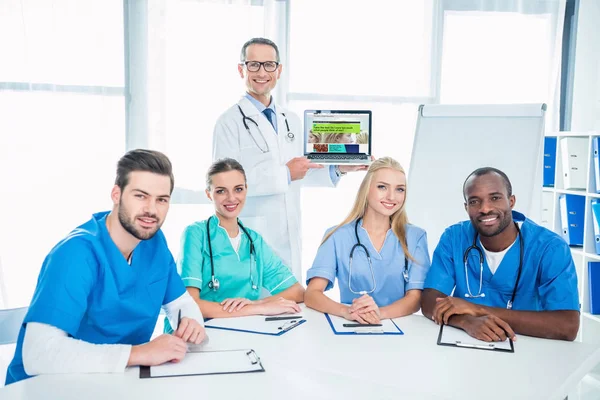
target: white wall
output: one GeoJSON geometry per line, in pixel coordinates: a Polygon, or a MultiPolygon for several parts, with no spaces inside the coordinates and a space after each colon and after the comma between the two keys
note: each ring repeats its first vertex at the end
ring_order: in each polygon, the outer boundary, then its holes
{"type": "Polygon", "coordinates": [[[572,118],[571,131],[579,131],[600,130],[600,23],[600,1],[594,0],[580,0],[578,19],[578,27],[576,41],[573,95],[572,118]]]}

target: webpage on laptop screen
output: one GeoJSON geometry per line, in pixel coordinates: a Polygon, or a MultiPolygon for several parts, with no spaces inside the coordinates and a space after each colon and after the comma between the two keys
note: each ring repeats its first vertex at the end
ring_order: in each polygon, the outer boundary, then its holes
{"type": "Polygon", "coordinates": [[[305,137],[307,141],[306,148],[306,153],[368,153],[369,145],[369,114],[353,113],[321,113],[307,112],[306,114],[305,129],[307,130],[305,137]]]}

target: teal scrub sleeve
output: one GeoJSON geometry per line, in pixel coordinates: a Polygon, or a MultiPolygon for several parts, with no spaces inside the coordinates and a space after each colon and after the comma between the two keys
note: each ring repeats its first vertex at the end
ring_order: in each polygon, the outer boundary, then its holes
{"type": "Polygon", "coordinates": [[[92,246],[89,242],[75,238],[64,242],[56,246],[46,258],[39,276],[37,286],[27,314],[23,323],[35,322],[48,324],[64,331],[74,337],[78,331],[81,321],[88,308],[88,298],[97,280],[98,270],[98,265],[93,254],[92,246]]]}
{"type": "Polygon", "coordinates": [[[261,260],[260,264],[263,268],[263,274],[262,287],[269,291],[271,295],[275,295],[289,288],[298,282],[290,270],[276,254],[272,250],[268,244],[263,240],[262,236],[258,235],[254,242],[256,249],[257,255],[260,255],[261,260]]]}
{"type": "Polygon", "coordinates": [[[409,279],[405,284],[405,291],[416,289],[422,290],[423,289],[426,277],[431,265],[427,242],[427,236],[424,231],[417,241],[417,244],[415,249],[411,255],[415,261],[409,260],[409,269],[408,273],[409,279]]]}
{"type": "MultiPolygon", "coordinates": [[[[311,267],[307,272],[306,284],[308,285],[311,279],[317,277],[327,279],[328,283],[325,291],[329,290],[334,287],[335,278],[337,273],[337,256],[334,238],[340,231],[336,231],[333,235],[329,237],[327,241],[319,246],[315,259],[311,267]]],[[[324,237],[328,234],[330,230],[325,233],[324,237]]]]}
{"type": "Polygon", "coordinates": [[[202,278],[203,254],[203,240],[204,234],[202,230],[203,225],[194,224],[187,227],[182,234],[180,245],[180,253],[178,261],[178,269],[180,272],[182,281],[186,287],[194,287],[202,290],[203,281],[202,278]]]}
{"type": "Polygon", "coordinates": [[[570,250],[566,242],[559,238],[555,238],[552,242],[548,244],[542,256],[540,270],[540,284],[538,288],[538,293],[543,311],[566,310],[580,310],[578,294],[578,287],[576,270],[570,250]]]}
{"type": "Polygon", "coordinates": [[[428,288],[437,290],[448,296],[450,296],[456,284],[455,269],[455,261],[453,257],[452,240],[452,232],[449,227],[442,235],[433,255],[433,259],[425,281],[424,288],[428,288]]]}

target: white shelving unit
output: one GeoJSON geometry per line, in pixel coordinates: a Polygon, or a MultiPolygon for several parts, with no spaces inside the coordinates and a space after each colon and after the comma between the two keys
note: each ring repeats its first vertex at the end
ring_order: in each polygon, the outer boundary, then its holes
{"type": "Polygon", "coordinates": [[[581,305],[582,315],[600,321],[600,315],[590,315],[588,271],[588,261],[600,261],[600,257],[595,250],[595,240],[593,226],[593,215],[591,205],[591,200],[600,198],[600,193],[596,193],[595,175],[593,159],[593,151],[592,138],[600,135],[600,131],[592,131],[590,132],[566,132],[546,133],[547,137],[557,137],[555,177],[555,188],[543,187],[543,201],[550,201],[550,204],[542,204],[545,211],[546,218],[542,217],[542,224],[560,235],[561,229],[559,203],[559,195],[564,194],[585,196],[585,210],[583,247],[570,246],[577,272],[578,280],[579,300],[581,305]],[[580,137],[588,139],[586,182],[587,186],[584,190],[564,189],[564,177],[562,161],[562,154],[560,139],[566,137],[580,137]]]}

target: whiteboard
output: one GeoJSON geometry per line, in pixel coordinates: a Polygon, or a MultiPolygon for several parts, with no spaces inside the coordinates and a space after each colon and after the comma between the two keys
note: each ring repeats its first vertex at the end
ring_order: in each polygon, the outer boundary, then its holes
{"type": "Polygon", "coordinates": [[[480,167],[488,166],[497,168],[505,172],[511,181],[516,200],[515,209],[538,223],[541,217],[541,197],[542,187],[544,120],[546,104],[489,105],[420,105],[408,176],[406,208],[410,222],[426,230],[430,254],[434,251],[444,230],[451,225],[469,219],[464,207],[462,186],[469,173],[480,167]]]}

